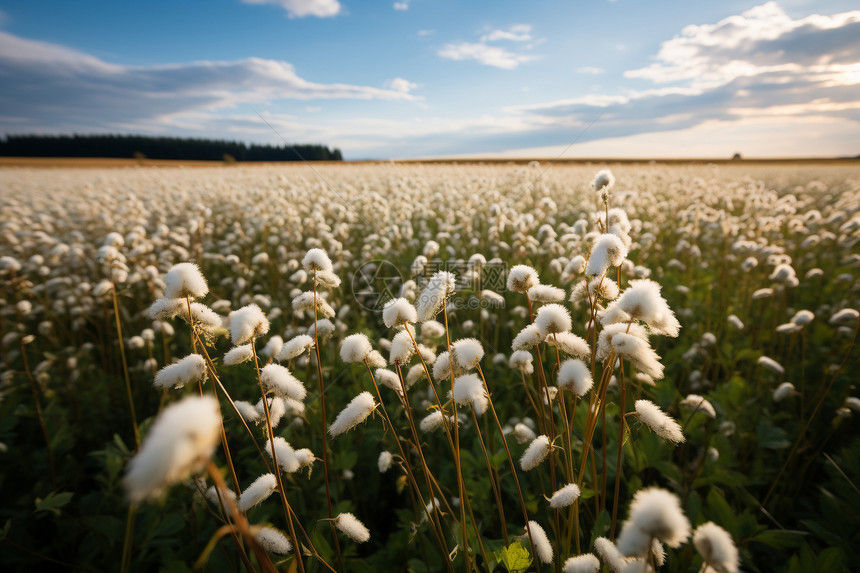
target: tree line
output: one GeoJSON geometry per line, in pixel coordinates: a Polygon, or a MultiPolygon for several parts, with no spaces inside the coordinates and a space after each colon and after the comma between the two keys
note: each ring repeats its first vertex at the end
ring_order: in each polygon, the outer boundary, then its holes
{"type": "Polygon", "coordinates": [[[233,161],[315,161],[323,160],[342,161],[342,155],[339,149],[316,144],[286,145],[281,146],[253,144],[233,141],[174,137],[156,137],[133,135],[6,135],[5,140],[0,140],[0,156],[33,157],[86,157],[167,159],[233,161]]]}

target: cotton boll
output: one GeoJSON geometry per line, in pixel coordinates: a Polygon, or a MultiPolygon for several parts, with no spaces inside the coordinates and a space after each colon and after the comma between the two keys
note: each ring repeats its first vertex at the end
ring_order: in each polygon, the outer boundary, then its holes
{"type": "Polygon", "coordinates": [[[457,367],[467,371],[477,367],[484,354],[484,350],[481,344],[477,339],[471,338],[457,340],[452,343],[452,353],[457,367]]]}
{"type": "Polygon", "coordinates": [[[417,312],[415,308],[409,301],[404,298],[398,298],[390,301],[383,307],[383,321],[387,327],[391,328],[396,326],[400,326],[407,323],[413,323],[417,322],[417,312]]]}
{"type": "Polygon", "coordinates": [[[591,253],[589,257],[585,273],[590,277],[598,277],[604,274],[609,267],[618,267],[628,255],[627,248],[619,237],[613,234],[606,233],[599,236],[593,245],[591,253]]]}
{"type": "Polygon", "coordinates": [[[512,343],[512,351],[524,351],[529,350],[541,342],[543,338],[537,327],[533,324],[529,324],[520,331],[515,337],[512,343]]]}
{"type": "Polygon", "coordinates": [[[308,250],[306,254],[302,260],[302,264],[305,270],[310,273],[314,271],[327,271],[331,272],[333,269],[333,265],[327,253],[323,249],[317,248],[313,248],[308,250]]]}
{"type": "Polygon", "coordinates": [[[477,375],[472,374],[468,374],[454,379],[453,390],[453,397],[457,404],[466,406],[470,406],[474,409],[476,414],[480,415],[485,412],[489,404],[489,400],[482,381],[477,375]]]}
{"type": "Polygon", "coordinates": [[[217,401],[210,396],[200,397],[190,396],[165,408],[157,418],[146,435],[139,451],[129,462],[123,484],[131,503],[138,503],[158,496],[170,485],[185,479],[202,468],[211,456],[220,437],[221,421],[217,401]]]}
{"type": "Polygon", "coordinates": [[[574,357],[587,357],[591,355],[591,350],[587,341],[581,337],[570,332],[561,332],[547,336],[546,342],[552,346],[557,346],[564,353],[574,357]]]}
{"type": "Polygon", "coordinates": [[[403,330],[396,334],[391,342],[391,346],[389,356],[389,363],[393,365],[396,364],[407,364],[410,360],[414,353],[415,347],[412,337],[408,331],[403,330]]]}
{"type": "Polygon", "coordinates": [[[526,374],[530,374],[534,373],[533,358],[530,352],[523,350],[519,350],[512,353],[509,362],[510,367],[526,374]]]}
{"type": "Polygon", "coordinates": [[[445,336],[445,328],[440,322],[433,320],[423,321],[421,325],[421,334],[422,338],[439,338],[445,336]]]}
{"type": "Polygon", "coordinates": [[[314,340],[310,335],[302,334],[292,338],[282,346],[280,351],[276,354],[276,359],[280,361],[288,361],[295,358],[314,347],[314,340]]]}
{"type": "Polygon", "coordinates": [[[565,307],[558,304],[548,304],[541,307],[538,311],[534,321],[534,326],[536,327],[541,339],[545,339],[549,334],[565,332],[571,330],[572,324],[569,312],[565,307]]]}
{"type": "Polygon", "coordinates": [[[514,292],[523,293],[527,293],[530,288],[539,284],[539,280],[538,275],[535,269],[526,265],[516,265],[510,269],[507,279],[507,289],[514,292]]]}
{"type": "Polygon", "coordinates": [[[193,263],[187,262],[174,265],[167,273],[164,278],[165,288],[165,298],[172,299],[189,297],[190,298],[203,298],[208,292],[208,286],[198,266],[193,263]]]}
{"type": "Polygon", "coordinates": [[[538,284],[528,289],[527,293],[529,298],[532,302],[549,303],[559,302],[565,299],[565,290],[549,285],[542,285],[538,284]]]}
{"type": "Polygon", "coordinates": [[[284,343],[282,337],[277,335],[273,335],[268,341],[264,347],[260,352],[263,355],[269,357],[274,358],[278,355],[282,348],[284,343]]]}

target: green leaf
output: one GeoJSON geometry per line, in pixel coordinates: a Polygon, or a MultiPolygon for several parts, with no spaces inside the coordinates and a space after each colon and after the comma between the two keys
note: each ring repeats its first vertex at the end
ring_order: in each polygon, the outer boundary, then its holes
{"type": "Polygon", "coordinates": [[[751,538],[751,541],[755,541],[776,549],[783,550],[790,549],[796,547],[803,542],[803,538],[807,532],[791,530],[767,530],[757,534],[751,538]]]}
{"type": "Polygon", "coordinates": [[[513,542],[507,547],[502,549],[495,554],[497,559],[509,572],[522,571],[528,568],[531,563],[531,558],[528,550],[518,540],[513,542]]]}
{"type": "Polygon", "coordinates": [[[757,439],[759,447],[773,449],[783,449],[789,447],[790,443],[788,439],[785,431],[780,428],[771,425],[763,421],[757,425],[757,439]]]}
{"type": "Polygon", "coordinates": [[[74,494],[73,492],[50,492],[44,499],[40,498],[35,499],[36,512],[45,511],[49,511],[55,513],[56,515],[60,515],[60,508],[64,506],[70,502],[74,494]]]}

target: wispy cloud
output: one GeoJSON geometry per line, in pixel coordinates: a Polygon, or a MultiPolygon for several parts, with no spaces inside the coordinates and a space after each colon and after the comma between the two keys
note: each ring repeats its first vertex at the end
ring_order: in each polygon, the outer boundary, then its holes
{"type": "Polygon", "coordinates": [[[515,69],[522,63],[534,60],[535,56],[515,53],[502,48],[481,43],[472,43],[465,42],[454,44],[447,44],[437,53],[440,57],[453,60],[473,60],[484,65],[505,69],[515,69]]]}
{"type": "Polygon", "coordinates": [[[401,93],[408,94],[413,90],[418,87],[418,84],[414,83],[402,78],[398,77],[385,82],[384,87],[401,93]]]}
{"type": "Polygon", "coordinates": [[[278,6],[286,10],[290,18],[299,18],[311,16],[323,18],[335,16],[341,12],[341,6],[337,0],[241,0],[246,4],[253,4],[257,5],[268,4],[278,6]]]}
{"type": "Polygon", "coordinates": [[[393,5],[394,10],[401,11],[405,11],[409,9],[409,0],[402,0],[404,1],[395,2],[393,5]]]}
{"type": "Polygon", "coordinates": [[[583,66],[585,67],[580,67],[575,69],[576,72],[584,74],[595,75],[599,75],[605,73],[604,69],[597,67],[587,66],[583,66]]]}
{"type": "Polygon", "coordinates": [[[507,29],[495,29],[481,37],[481,42],[491,42],[503,40],[518,42],[524,42],[532,40],[531,32],[532,26],[527,24],[518,24],[512,26],[507,29]]]}
{"type": "Polygon", "coordinates": [[[0,120],[0,129],[69,130],[73,129],[108,130],[130,125],[153,125],[171,118],[192,117],[194,113],[225,109],[245,104],[260,104],[285,100],[353,99],[362,100],[412,100],[416,98],[408,93],[414,84],[398,82],[391,89],[338,83],[328,84],[313,82],[298,76],[290,63],[277,60],[254,58],[231,61],[200,61],[176,64],[147,66],[126,66],[114,64],[62,46],[22,38],[0,31],[0,77],[8,78],[0,92],[0,107],[7,119],[0,120]]]}

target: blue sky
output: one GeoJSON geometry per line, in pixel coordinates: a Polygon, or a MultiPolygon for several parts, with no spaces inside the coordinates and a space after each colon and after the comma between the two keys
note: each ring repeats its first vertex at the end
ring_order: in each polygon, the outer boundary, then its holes
{"type": "Polygon", "coordinates": [[[706,2],[693,0],[483,1],[410,0],[375,2],[352,0],[223,0],[168,2],[0,0],[0,133],[133,133],[223,138],[266,143],[317,142],[341,148],[347,159],[472,155],[543,157],[722,157],[738,151],[749,157],[857,155],[860,151],[860,13],[850,1],[807,0],[706,2]]]}

